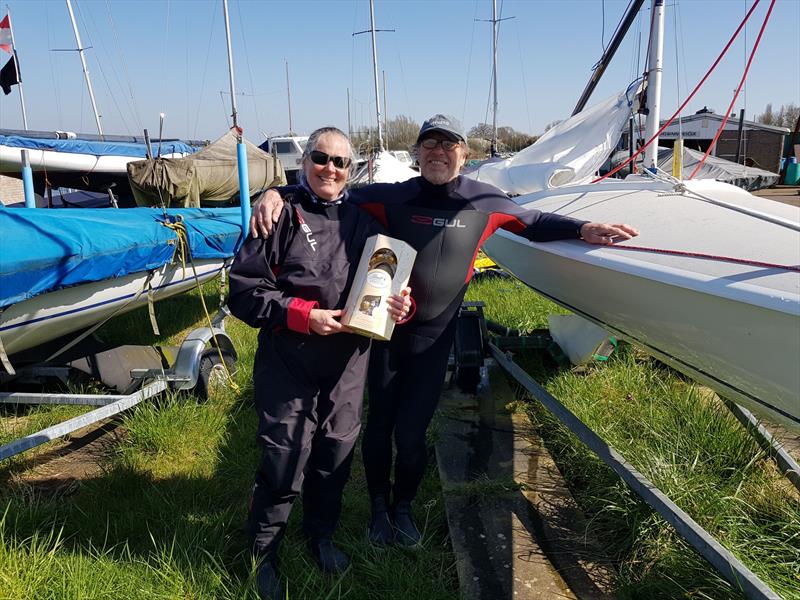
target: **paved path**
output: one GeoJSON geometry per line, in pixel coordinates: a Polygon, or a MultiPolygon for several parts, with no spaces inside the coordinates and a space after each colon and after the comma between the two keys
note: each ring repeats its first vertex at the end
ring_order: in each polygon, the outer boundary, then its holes
{"type": "Polygon", "coordinates": [[[605,562],[597,544],[586,538],[583,517],[553,461],[523,414],[510,414],[503,406],[515,399],[500,369],[491,376],[491,394],[467,395],[452,389],[443,393],[436,423],[438,434],[436,453],[444,492],[450,534],[456,558],[462,597],[468,600],[537,599],[611,599],[613,571],[605,562]]]}

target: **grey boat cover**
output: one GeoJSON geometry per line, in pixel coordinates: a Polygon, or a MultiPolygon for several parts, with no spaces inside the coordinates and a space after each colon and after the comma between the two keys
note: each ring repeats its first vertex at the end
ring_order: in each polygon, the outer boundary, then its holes
{"type": "MultiPolygon", "coordinates": [[[[137,206],[156,206],[179,207],[191,208],[238,205],[239,187],[237,160],[237,141],[235,130],[230,131],[195,154],[182,158],[158,158],[131,162],[127,164],[128,178],[137,206]]],[[[249,193],[251,197],[266,188],[286,184],[286,177],[281,162],[245,139],[248,164],[249,193]]]]}
{"type": "MultiPolygon", "coordinates": [[[[709,156],[699,170],[695,178],[700,179],[713,179],[733,185],[749,191],[753,191],[771,186],[779,182],[779,174],[754,167],[742,165],[719,157],[709,156]]],[[[705,153],[696,150],[683,147],[682,162],[683,179],[689,177],[705,153]]],[[[658,151],[658,169],[672,174],[673,148],[659,146],[658,151]]],[[[616,153],[612,159],[612,168],[625,161],[629,156],[628,151],[622,151],[616,153]]],[[[643,163],[639,157],[635,160],[639,166],[643,163]]],[[[622,172],[628,172],[626,167],[622,172]]]]}

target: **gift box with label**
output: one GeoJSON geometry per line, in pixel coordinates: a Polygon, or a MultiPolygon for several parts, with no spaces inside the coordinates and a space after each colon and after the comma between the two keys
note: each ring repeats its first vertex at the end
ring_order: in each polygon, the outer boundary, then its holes
{"type": "Polygon", "coordinates": [[[387,309],[386,299],[391,295],[396,295],[407,286],[417,252],[408,243],[380,234],[367,239],[345,307],[345,312],[341,322],[354,332],[374,339],[390,340],[395,324],[387,309]]]}

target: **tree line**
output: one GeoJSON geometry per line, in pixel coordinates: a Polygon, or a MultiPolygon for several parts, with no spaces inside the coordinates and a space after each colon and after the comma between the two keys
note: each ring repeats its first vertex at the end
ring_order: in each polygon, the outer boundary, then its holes
{"type": "Polygon", "coordinates": [[[772,102],[766,105],[765,111],[756,117],[756,122],[768,125],[785,127],[793,131],[800,117],[800,106],[792,103],[782,105],[776,112],[773,108],[772,102]]]}
{"type": "MultiPolygon", "coordinates": [[[[410,150],[416,141],[420,126],[418,122],[404,115],[400,115],[387,121],[384,133],[384,144],[388,150],[410,150]]],[[[539,138],[514,130],[511,126],[498,127],[498,152],[516,152],[534,143],[539,138]]],[[[472,156],[478,158],[489,154],[492,135],[492,128],[490,124],[480,123],[467,131],[468,142],[472,156]]],[[[361,154],[378,147],[377,127],[370,127],[366,129],[352,132],[351,137],[354,146],[361,154]]]]}

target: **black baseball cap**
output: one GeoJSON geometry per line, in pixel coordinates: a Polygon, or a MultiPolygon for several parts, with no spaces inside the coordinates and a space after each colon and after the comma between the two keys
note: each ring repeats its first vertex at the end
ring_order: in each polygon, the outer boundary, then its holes
{"type": "Polygon", "coordinates": [[[430,133],[439,132],[445,135],[452,141],[460,141],[467,142],[467,138],[463,130],[460,122],[452,116],[440,114],[436,114],[425,121],[422,125],[418,135],[417,144],[430,133]]]}

